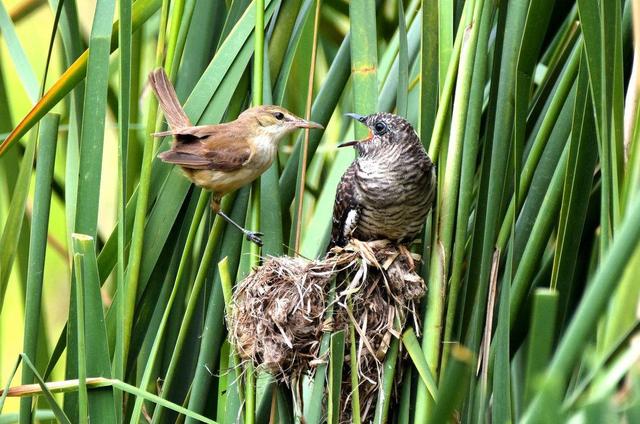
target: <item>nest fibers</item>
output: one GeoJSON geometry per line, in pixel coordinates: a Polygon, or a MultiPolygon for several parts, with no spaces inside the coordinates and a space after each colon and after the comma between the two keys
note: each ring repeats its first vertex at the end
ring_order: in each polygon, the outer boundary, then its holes
{"type": "MultiPolygon", "coordinates": [[[[381,379],[383,361],[392,337],[399,338],[407,320],[417,323],[416,303],[425,294],[425,283],[414,271],[420,256],[411,254],[406,248],[396,246],[385,240],[369,242],[352,241],[346,248],[335,248],[324,260],[310,261],[302,258],[280,257],[268,259],[237,286],[233,299],[232,314],[229,318],[230,339],[241,359],[252,361],[255,366],[265,368],[278,379],[287,383],[297,379],[304,373],[313,371],[314,366],[328,359],[319,355],[320,342],[323,333],[330,331],[348,330],[351,322],[356,332],[356,346],[360,387],[360,401],[363,418],[371,413],[381,379]],[[333,277],[336,281],[334,301],[329,303],[333,277]]],[[[350,359],[347,354],[344,373],[342,415],[347,420],[350,389],[350,359]]],[[[351,347],[347,344],[345,352],[351,347]]]]}

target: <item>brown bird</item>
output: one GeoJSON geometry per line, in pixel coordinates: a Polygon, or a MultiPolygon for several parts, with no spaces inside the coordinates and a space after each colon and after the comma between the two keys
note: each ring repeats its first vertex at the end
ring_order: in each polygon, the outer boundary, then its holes
{"type": "Polygon", "coordinates": [[[212,192],[211,206],[214,212],[243,232],[250,241],[262,246],[261,234],[247,230],[229,218],[220,208],[220,201],[224,195],[250,183],[268,169],[277,155],[279,141],[285,136],[300,128],[324,128],[319,124],[302,119],[281,107],[270,105],[258,106],[246,110],[234,121],[217,125],[193,126],[186,115],[164,70],[160,68],[150,74],[149,82],[157,97],[171,130],[153,134],[158,137],[171,135],[174,139],[170,150],[161,153],[157,156],[165,162],[179,165],[187,176],[194,184],[212,192]]]}
{"type": "Polygon", "coordinates": [[[369,127],[369,138],[343,143],[339,147],[354,146],[359,156],[345,172],[337,188],[336,198],[334,206],[331,246],[345,246],[351,237],[363,241],[385,239],[401,244],[411,243],[420,233],[433,202],[436,185],[435,168],[411,124],[402,117],[388,113],[378,113],[365,116],[354,114],[346,114],[369,127]]]}

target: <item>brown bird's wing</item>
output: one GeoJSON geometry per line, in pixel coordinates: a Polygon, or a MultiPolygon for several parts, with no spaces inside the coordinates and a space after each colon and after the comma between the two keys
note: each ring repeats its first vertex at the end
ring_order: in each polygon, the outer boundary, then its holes
{"type": "Polygon", "coordinates": [[[197,126],[174,130],[170,133],[175,136],[177,143],[169,150],[158,155],[163,161],[194,169],[205,169],[227,171],[231,171],[239,169],[251,158],[252,152],[249,144],[241,137],[234,137],[227,125],[217,125],[197,126]]]}
{"type": "Polygon", "coordinates": [[[218,130],[216,128],[225,124],[216,125],[190,126],[172,128],[165,131],[153,133],[153,136],[160,137],[172,135],[176,137],[179,142],[188,142],[215,134],[218,130]]]}
{"type": "Polygon", "coordinates": [[[355,185],[355,181],[356,163],[354,162],[347,168],[340,181],[337,188],[332,221],[332,230],[330,246],[343,246],[347,244],[350,235],[358,224],[360,209],[356,196],[355,185]]]}
{"type": "Polygon", "coordinates": [[[158,154],[158,158],[167,163],[175,164],[181,166],[192,169],[211,169],[209,160],[200,156],[193,154],[173,150],[169,150],[158,154]]]}

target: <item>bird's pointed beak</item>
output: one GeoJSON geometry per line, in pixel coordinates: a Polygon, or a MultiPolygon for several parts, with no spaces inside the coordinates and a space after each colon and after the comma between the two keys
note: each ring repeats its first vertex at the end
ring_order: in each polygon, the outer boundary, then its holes
{"type": "Polygon", "coordinates": [[[363,123],[364,123],[366,119],[366,116],[354,113],[347,113],[344,115],[363,123]]]}
{"type": "Polygon", "coordinates": [[[320,124],[312,121],[308,121],[300,118],[292,123],[298,128],[319,129],[324,129],[324,127],[320,124]]]}
{"type": "Polygon", "coordinates": [[[359,140],[352,140],[354,141],[350,141],[342,143],[337,145],[337,148],[341,148],[346,147],[353,146],[360,142],[359,140]]]}

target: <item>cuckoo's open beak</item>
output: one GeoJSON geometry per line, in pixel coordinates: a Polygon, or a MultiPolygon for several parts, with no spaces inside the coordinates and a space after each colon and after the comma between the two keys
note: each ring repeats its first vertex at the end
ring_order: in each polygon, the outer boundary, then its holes
{"type": "MultiPolygon", "coordinates": [[[[366,142],[371,140],[373,135],[370,130],[367,138],[360,140],[355,140],[342,143],[337,146],[339,148],[353,146],[361,142],[366,142]]],[[[365,123],[366,120],[366,116],[354,113],[348,113],[344,115],[363,123],[365,123]]]]}

